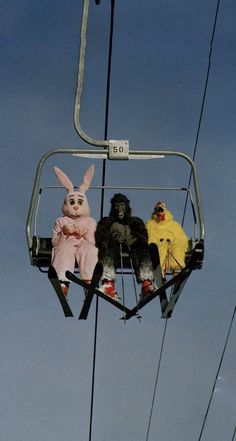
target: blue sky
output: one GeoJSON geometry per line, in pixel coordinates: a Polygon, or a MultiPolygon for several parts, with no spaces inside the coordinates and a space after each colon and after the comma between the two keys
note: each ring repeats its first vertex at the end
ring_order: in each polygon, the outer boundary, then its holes
{"type": "MultiPolygon", "coordinates": [[[[7,441],[69,441],[88,439],[94,324],[94,301],[88,320],[82,323],[74,319],[65,319],[45,275],[30,265],[25,235],[25,226],[36,168],[39,160],[47,151],[57,147],[89,148],[77,135],[73,126],[73,111],[77,72],[82,1],[1,0],[0,48],[2,61],[0,94],[2,162],[1,173],[2,214],[1,218],[2,286],[0,315],[1,343],[1,394],[0,407],[2,440],[7,441]]],[[[196,157],[206,231],[206,251],[204,268],[191,276],[168,324],[149,441],[198,440],[203,420],[235,305],[234,245],[235,226],[232,220],[236,215],[234,191],[235,187],[236,67],[236,32],[235,28],[236,6],[233,0],[221,0],[212,54],[210,75],[196,157]]],[[[207,68],[211,35],[217,2],[212,0],[150,0],[143,2],[116,0],[109,126],[109,139],[128,139],[132,149],[161,149],[181,151],[191,156],[194,148],[207,68]]],[[[138,441],[145,439],[159,353],[165,322],[161,319],[158,302],[153,302],[144,309],[141,324],[134,318],[124,325],[119,319],[119,312],[100,300],[93,430],[93,441],[121,440],[138,441]]],[[[91,137],[103,138],[107,48],[110,2],[102,0],[99,7],[91,1],[88,35],[88,45],[81,117],[83,128],[91,137]]],[[[235,328],[234,321],[202,438],[206,441],[231,441],[236,423],[235,328]]],[[[150,161],[129,162],[121,165],[111,163],[107,164],[107,183],[117,185],[126,182],[130,185],[188,185],[188,172],[181,164],[150,161]]],[[[61,157],[49,160],[43,176],[43,185],[58,185],[51,167],[58,164],[77,184],[90,160],[61,157]]],[[[55,218],[60,215],[63,194],[55,195],[50,190],[42,201],[39,221],[40,235],[50,235],[55,218]]],[[[134,192],[127,192],[135,215],[148,219],[159,194],[140,195],[134,192]]],[[[79,314],[83,296],[79,288],[72,286],[69,299],[75,315],[79,314]]],[[[176,219],[181,221],[183,201],[166,194],[166,200],[176,219]]],[[[95,190],[88,195],[93,217],[99,220],[101,203],[95,190]]],[[[101,184],[101,163],[95,159],[94,185],[101,184]]],[[[109,210],[110,192],[106,193],[105,212],[109,210]]],[[[127,280],[127,295],[131,302],[131,282],[127,280]]]]}

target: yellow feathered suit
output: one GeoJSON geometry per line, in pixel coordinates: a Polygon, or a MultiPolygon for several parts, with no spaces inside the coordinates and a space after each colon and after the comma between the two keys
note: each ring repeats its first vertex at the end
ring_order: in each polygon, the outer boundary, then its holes
{"type": "Polygon", "coordinates": [[[173,219],[173,216],[166,207],[164,202],[159,201],[155,207],[151,219],[147,220],[146,226],[148,233],[148,239],[149,243],[155,243],[158,247],[160,256],[160,260],[163,276],[168,270],[174,273],[182,269],[185,265],[185,253],[188,249],[188,238],[180,224],[173,219]]]}

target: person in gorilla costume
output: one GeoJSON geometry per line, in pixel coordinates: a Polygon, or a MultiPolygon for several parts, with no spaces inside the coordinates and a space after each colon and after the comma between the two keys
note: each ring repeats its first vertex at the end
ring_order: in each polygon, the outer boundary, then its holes
{"type": "Polygon", "coordinates": [[[111,200],[111,208],[109,216],[103,218],[98,222],[95,234],[95,239],[98,250],[98,258],[103,264],[102,286],[101,288],[104,293],[113,298],[116,298],[115,281],[116,274],[115,272],[120,260],[121,249],[128,252],[132,260],[137,282],[142,284],[141,297],[144,297],[157,288],[153,285],[154,275],[153,269],[149,253],[148,242],[148,234],[144,223],[140,218],[131,216],[131,209],[129,201],[125,195],[118,193],[113,196],[111,200]]]}

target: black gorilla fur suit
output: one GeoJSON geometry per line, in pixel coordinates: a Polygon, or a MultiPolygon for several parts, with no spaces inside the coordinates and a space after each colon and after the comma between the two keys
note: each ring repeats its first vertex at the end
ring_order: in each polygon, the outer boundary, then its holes
{"type": "Polygon", "coordinates": [[[103,271],[102,282],[115,281],[115,271],[120,261],[120,254],[121,250],[128,251],[133,263],[135,274],[138,282],[150,287],[151,288],[154,277],[152,265],[150,258],[148,244],[148,234],[144,222],[138,217],[131,216],[131,209],[129,201],[125,195],[118,193],[113,196],[111,200],[111,208],[109,216],[103,218],[98,222],[97,229],[95,233],[96,246],[98,247],[98,258],[103,264],[103,271]]]}

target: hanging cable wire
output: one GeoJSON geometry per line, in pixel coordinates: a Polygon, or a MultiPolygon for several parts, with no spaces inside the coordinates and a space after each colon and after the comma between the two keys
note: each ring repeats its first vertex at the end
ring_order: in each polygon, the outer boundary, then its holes
{"type": "MultiPolygon", "coordinates": [[[[198,144],[199,137],[202,121],[203,113],[205,105],[206,98],[209,80],[211,66],[211,62],[213,46],[215,35],[216,28],[218,17],[219,8],[220,4],[220,0],[217,0],[216,8],[213,27],[210,44],[210,46],[208,58],[208,65],[206,75],[205,83],[202,100],[199,119],[197,129],[196,137],[194,147],[193,155],[192,157],[193,161],[195,160],[198,144]]],[[[183,226],[185,218],[188,200],[188,192],[187,192],[185,200],[184,211],[183,209],[182,226],[183,226]]],[[[188,191],[190,188],[192,177],[192,170],[190,173],[188,184],[188,191]]]]}
{"type": "MultiPolygon", "coordinates": [[[[115,0],[111,0],[110,26],[109,37],[109,45],[108,66],[107,70],[106,93],[105,118],[104,129],[104,139],[107,140],[108,136],[109,105],[110,91],[111,66],[112,56],[113,38],[114,20],[115,0]]],[[[96,298],[95,320],[94,329],[94,335],[93,358],[92,380],[91,395],[90,417],[89,430],[89,441],[91,441],[92,437],[93,414],[94,402],[95,381],[96,363],[97,340],[98,320],[98,312],[99,300],[97,295],[96,298]]],[[[102,173],[102,181],[101,202],[100,217],[103,218],[104,206],[104,189],[106,178],[106,160],[103,160],[102,173]]]]}
{"type": "MultiPolygon", "coordinates": [[[[211,37],[209,54],[208,59],[208,64],[205,83],[202,101],[201,106],[200,113],[195,142],[193,156],[193,162],[195,159],[198,145],[198,141],[202,122],[203,113],[205,105],[207,91],[209,79],[211,64],[211,60],[216,28],[220,3],[220,0],[217,0],[216,10],[214,20],[213,28],[211,37]]],[[[146,441],[148,441],[153,411],[155,400],[157,387],[159,376],[161,362],[167,326],[167,319],[166,321],[163,336],[160,354],[157,371],[151,408],[146,438],[146,441]]],[[[188,192],[187,193],[183,210],[182,225],[183,226],[185,218],[188,199],[188,192]]],[[[190,188],[192,176],[192,172],[191,170],[187,189],[189,190],[190,188]]],[[[200,441],[200,437],[199,440],[200,441]]]]}
{"type": "Polygon", "coordinates": [[[232,440],[233,441],[235,440],[236,432],[236,425],[235,427],[233,435],[232,440]]]}
{"type": "MultiPolygon", "coordinates": [[[[89,441],[91,441],[92,437],[92,433],[93,413],[94,399],[95,381],[96,361],[97,338],[98,320],[98,301],[96,301],[95,320],[94,333],[94,337],[93,356],[93,360],[92,379],[91,395],[90,408],[90,413],[89,432],[89,441]]],[[[98,295],[97,298],[98,300],[98,295]]]]}
{"type": "Polygon", "coordinates": [[[149,437],[151,423],[153,412],[156,395],[157,388],[160,370],[163,352],[164,346],[165,338],[167,327],[167,321],[166,319],[164,329],[161,346],[157,370],[155,381],[154,389],[151,407],[148,424],[147,432],[146,437],[146,441],[148,441],[149,437]]]}
{"type": "MultiPolygon", "coordinates": [[[[109,50],[108,62],[106,95],[105,118],[104,140],[108,140],[108,122],[109,108],[110,86],[111,70],[112,48],[113,36],[114,18],[115,0],[111,0],[111,12],[110,27],[109,50]]],[[[209,76],[211,63],[211,57],[213,44],[220,0],[218,0],[213,30],[210,47],[208,67],[201,109],[193,155],[193,159],[195,158],[196,154],[204,107],[207,90],[209,76]]],[[[98,320],[98,297],[96,297],[95,327],[94,336],[93,364],[92,381],[90,418],[89,441],[91,441],[92,433],[93,410],[94,402],[95,377],[96,363],[97,330],[98,320]]],[[[166,321],[163,336],[155,383],[151,409],[148,426],[146,441],[148,441],[149,434],[155,399],[159,375],[163,351],[167,324],[167,319],[166,321]]],[[[106,160],[103,161],[102,180],[102,186],[105,187],[106,164],[106,160]]],[[[101,193],[101,217],[103,217],[104,201],[104,187],[101,193]]],[[[187,196],[186,198],[182,224],[184,221],[187,203],[187,196]]],[[[192,174],[190,174],[189,183],[189,188],[191,182],[192,174]]]]}
{"type": "Polygon", "coordinates": [[[233,313],[230,323],[228,331],[225,342],[222,353],[218,368],[216,374],[214,382],[212,388],[212,390],[209,401],[204,418],[202,426],[198,440],[199,441],[201,440],[204,428],[205,428],[205,426],[209,411],[216,385],[219,374],[222,364],[226,350],[228,342],[232,327],[235,316],[236,311],[236,307],[235,306],[233,313]]]}
{"type": "Polygon", "coordinates": [[[129,258],[131,270],[133,284],[135,299],[136,304],[137,308],[137,317],[140,322],[142,317],[140,311],[138,307],[138,297],[136,285],[135,280],[135,273],[133,263],[131,256],[131,250],[129,244],[128,246],[129,258]]]}
{"type": "Polygon", "coordinates": [[[124,323],[126,323],[126,322],[125,315],[126,317],[125,310],[125,293],[124,276],[124,270],[123,253],[123,248],[121,242],[120,245],[120,254],[121,272],[121,278],[122,296],[122,301],[124,309],[124,323]]]}

